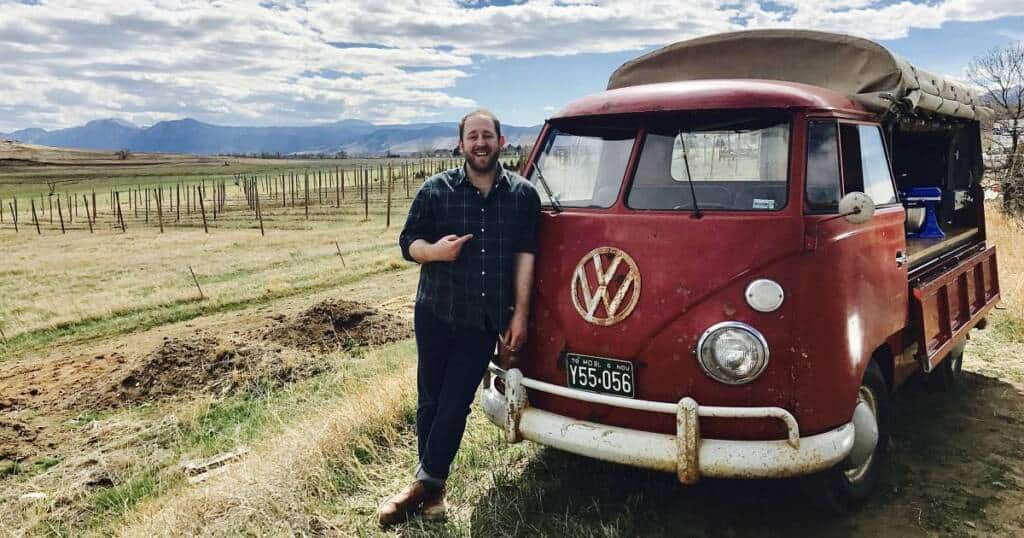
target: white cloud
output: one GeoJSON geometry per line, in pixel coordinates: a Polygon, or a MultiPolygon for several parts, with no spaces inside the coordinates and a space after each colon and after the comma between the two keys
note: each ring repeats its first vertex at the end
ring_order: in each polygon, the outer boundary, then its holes
{"type": "Polygon", "coordinates": [[[536,0],[505,6],[489,6],[478,0],[416,0],[374,1],[281,0],[273,2],[202,2],[195,0],[53,0],[36,5],[0,0],[0,66],[4,87],[0,95],[0,131],[29,126],[62,127],[109,115],[142,124],[185,116],[226,124],[307,124],[355,117],[380,122],[427,120],[446,110],[477,106],[472,99],[456,96],[450,91],[458,80],[473,74],[477,60],[637,50],[715,32],[759,27],[803,27],[851,33],[879,40],[905,37],[911,28],[936,28],[949,21],[977,21],[1024,14],[1021,0],[943,0],[881,4],[875,0],[757,0],[680,2],[676,0],[536,0]]]}

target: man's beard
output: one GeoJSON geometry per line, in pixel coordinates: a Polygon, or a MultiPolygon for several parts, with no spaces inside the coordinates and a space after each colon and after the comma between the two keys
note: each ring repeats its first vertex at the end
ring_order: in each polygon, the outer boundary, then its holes
{"type": "Polygon", "coordinates": [[[474,162],[472,153],[466,155],[465,162],[475,173],[485,174],[492,173],[495,171],[499,155],[498,151],[494,151],[484,167],[477,167],[474,162]]]}

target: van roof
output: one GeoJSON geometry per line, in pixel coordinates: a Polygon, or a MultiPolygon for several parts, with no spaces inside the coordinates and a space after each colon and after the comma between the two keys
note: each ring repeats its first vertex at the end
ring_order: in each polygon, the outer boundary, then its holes
{"type": "Polygon", "coordinates": [[[848,96],[873,112],[882,114],[895,107],[902,114],[920,113],[977,120],[987,116],[992,112],[972,87],[957,80],[919,69],[879,44],[869,40],[847,35],[805,30],[771,29],[744,31],[711,35],[672,44],[625,63],[609,78],[608,89],[674,81],[718,79],[759,79],[797,82],[830,89],[848,96]]]}
{"type": "Polygon", "coordinates": [[[841,93],[824,88],[798,83],[773,80],[752,80],[731,79],[727,80],[696,80],[638,85],[609,90],[581,98],[571,103],[551,117],[555,118],[693,110],[720,109],[789,108],[833,109],[859,113],[868,113],[864,107],[841,93]]]}

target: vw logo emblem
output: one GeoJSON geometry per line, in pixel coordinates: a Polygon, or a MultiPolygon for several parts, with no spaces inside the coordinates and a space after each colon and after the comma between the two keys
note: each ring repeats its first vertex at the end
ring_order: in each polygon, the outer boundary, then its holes
{"type": "Polygon", "coordinates": [[[605,326],[614,325],[629,316],[638,302],[641,286],[641,277],[637,266],[633,259],[623,251],[613,247],[599,247],[586,254],[577,265],[574,272],[570,289],[573,305],[584,320],[596,325],[605,326]]]}

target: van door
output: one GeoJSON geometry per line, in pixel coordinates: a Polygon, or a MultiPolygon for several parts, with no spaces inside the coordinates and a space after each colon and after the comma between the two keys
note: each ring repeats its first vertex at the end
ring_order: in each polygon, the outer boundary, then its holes
{"type": "Polygon", "coordinates": [[[834,406],[821,415],[831,415],[835,423],[848,420],[867,361],[874,349],[907,325],[908,299],[904,210],[897,197],[882,133],[877,125],[822,119],[807,122],[807,160],[804,196],[806,245],[813,255],[806,265],[798,311],[802,313],[802,352],[815,359],[815,367],[798,370],[798,401],[830,401],[823,392],[830,393],[834,406]],[[837,216],[839,198],[855,190],[870,195],[876,204],[875,215],[865,224],[852,224],[837,216]]]}

